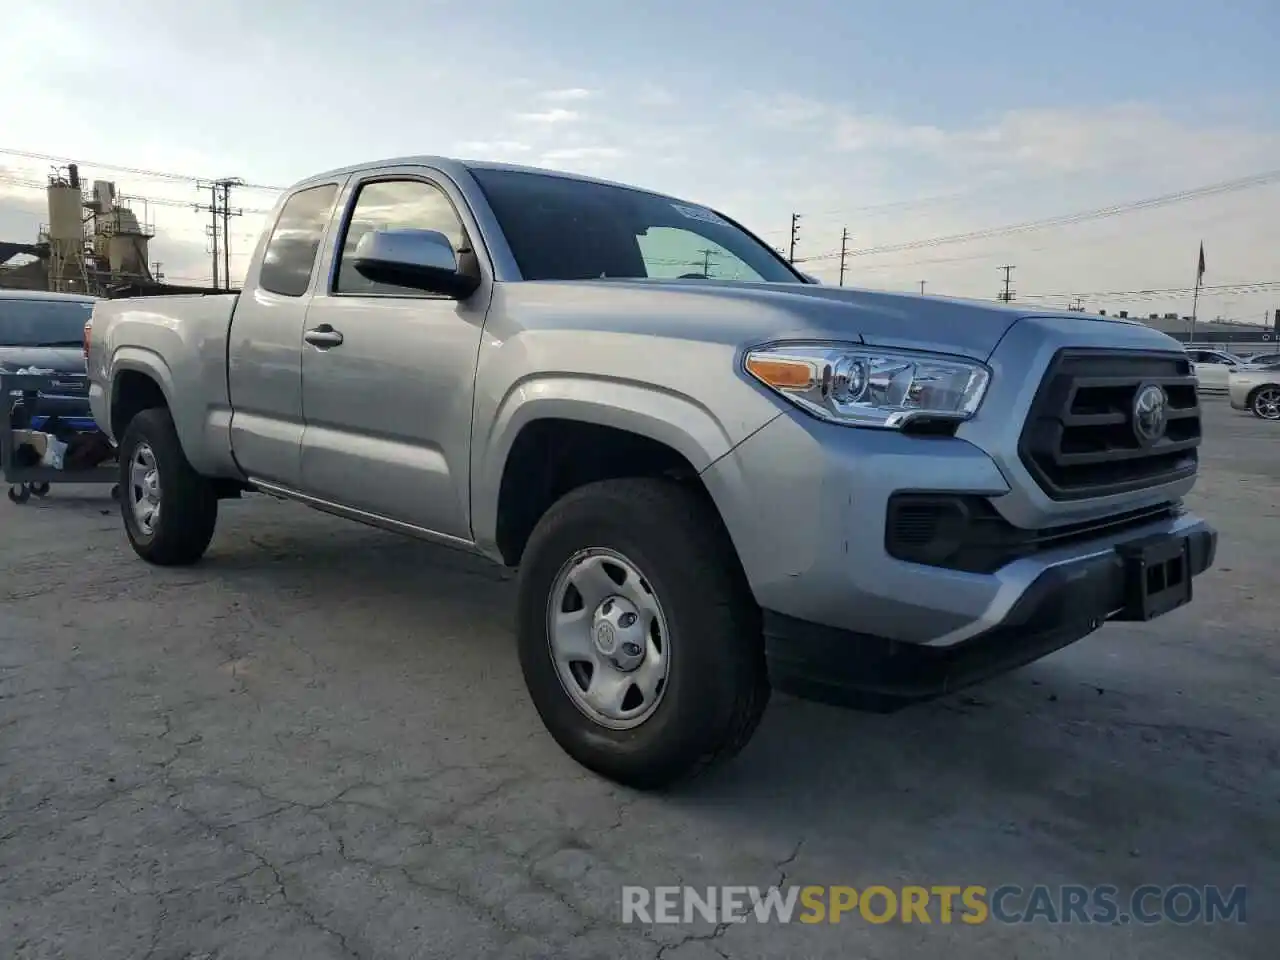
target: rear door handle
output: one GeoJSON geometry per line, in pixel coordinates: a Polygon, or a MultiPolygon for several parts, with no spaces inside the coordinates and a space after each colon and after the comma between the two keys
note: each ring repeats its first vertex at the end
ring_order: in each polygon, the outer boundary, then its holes
{"type": "Polygon", "coordinates": [[[320,349],[326,349],[341,345],[344,339],[342,333],[333,329],[329,324],[322,324],[318,327],[304,332],[304,340],[320,349]]]}

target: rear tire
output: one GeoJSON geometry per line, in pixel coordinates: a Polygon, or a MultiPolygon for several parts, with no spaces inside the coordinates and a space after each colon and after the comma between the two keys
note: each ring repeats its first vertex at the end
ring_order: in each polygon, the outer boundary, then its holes
{"type": "Polygon", "coordinates": [[[212,539],[217,519],[217,499],[212,484],[194,470],[182,449],[170,412],[164,408],[151,408],[138,413],[126,427],[119,449],[119,469],[118,498],[127,535],[135,553],[150,563],[163,566],[191,565],[202,557],[212,539]]]}
{"type": "Polygon", "coordinates": [[[622,479],[589,484],[567,494],[540,519],[524,552],[519,573],[518,645],[526,685],[540,717],[557,743],[583,766],[617,782],[640,789],[659,789],[692,777],[736,755],[755,732],[770,697],[759,612],[727,534],[706,497],[671,480],[622,479]],[[614,700],[617,709],[595,707],[591,694],[598,670],[603,684],[632,685],[614,700]],[[569,607],[568,618],[580,613],[570,642],[552,620],[569,607]],[[614,582],[583,576],[584,592],[577,591],[573,577],[592,563],[614,582]],[[573,667],[566,667],[566,648],[577,643],[583,652],[573,667]],[[601,621],[612,617],[613,628],[597,634],[601,621]]]}

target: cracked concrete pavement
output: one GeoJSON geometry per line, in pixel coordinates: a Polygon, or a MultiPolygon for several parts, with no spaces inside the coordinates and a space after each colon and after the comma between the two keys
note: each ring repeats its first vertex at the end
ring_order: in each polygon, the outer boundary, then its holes
{"type": "Polygon", "coordinates": [[[0,507],[0,956],[18,958],[550,958],[558,960],[985,957],[1259,958],[1274,955],[1280,821],[1277,559],[1280,555],[1280,433],[1217,402],[1210,406],[1204,475],[1191,501],[1223,531],[1217,568],[1198,582],[1196,604],[1146,626],[1117,625],[1012,675],[894,716],[860,715],[776,697],[752,746],[723,772],[667,796],[639,795],[582,772],[546,736],[523,690],[512,641],[512,577],[482,562],[258,497],[227,503],[206,563],[187,570],[153,570],[131,555],[106,488],[56,487],[48,500],[0,507]],[[855,918],[834,926],[631,926],[620,923],[621,885],[776,884],[1247,884],[1248,924],[1138,927],[869,924],[855,918]]]}

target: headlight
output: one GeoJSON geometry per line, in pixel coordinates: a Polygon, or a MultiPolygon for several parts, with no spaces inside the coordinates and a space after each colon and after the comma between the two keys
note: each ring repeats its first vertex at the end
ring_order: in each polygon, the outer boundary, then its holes
{"type": "Polygon", "coordinates": [[[825,420],[850,425],[898,429],[912,419],[925,418],[964,420],[975,414],[989,385],[990,371],[982,364],[952,357],[849,345],[822,345],[780,344],[749,351],[744,364],[748,373],[809,413],[825,420]]]}

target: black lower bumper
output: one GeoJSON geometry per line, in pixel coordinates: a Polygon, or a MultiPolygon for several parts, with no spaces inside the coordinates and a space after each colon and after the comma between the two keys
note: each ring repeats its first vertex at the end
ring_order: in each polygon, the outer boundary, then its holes
{"type": "Polygon", "coordinates": [[[770,680],[776,690],[800,697],[857,709],[887,712],[954,691],[1034,661],[1092,633],[1108,620],[1148,620],[1191,600],[1191,579],[1213,565],[1218,533],[1204,525],[1185,534],[1163,534],[1122,545],[1113,551],[1045,569],[997,626],[960,643],[938,647],[897,641],[819,625],[765,610],[764,631],[770,680]]]}

